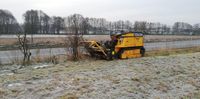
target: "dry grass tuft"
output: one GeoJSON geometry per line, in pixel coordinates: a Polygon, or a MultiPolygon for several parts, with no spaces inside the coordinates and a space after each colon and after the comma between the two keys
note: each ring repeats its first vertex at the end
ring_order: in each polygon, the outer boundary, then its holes
{"type": "Polygon", "coordinates": [[[172,55],[176,54],[174,55],[178,54],[182,54],[191,53],[200,52],[200,47],[193,47],[191,48],[187,48],[173,49],[160,49],[152,51],[149,51],[145,53],[146,58],[147,57],[158,56],[167,56],[172,55]]]}
{"type": "Polygon", "coordinates": [[[78,99],[78,97],[76,95],[71,93],[66,93],[68,94],[65,94],[61,96],[59,96],[59,99],[78,99]]]}
{"type": "Polygon", "coordinates": [[[4,90],[0,89],[0,98],[3,98],[6,93],[4,90]]]}
{"type": "Polygon", "coordinates": [[[169,87],[166,83],[162,82],[161,82],[155,87],[157,88],[154,88],[158,90],[166,93],[169,89],[169,87]]]}

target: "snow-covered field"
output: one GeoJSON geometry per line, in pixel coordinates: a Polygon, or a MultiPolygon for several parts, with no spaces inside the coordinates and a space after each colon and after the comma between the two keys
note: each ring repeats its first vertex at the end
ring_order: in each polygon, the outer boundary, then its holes
{"type": "Polygon", "coordinates": [[[139,99],[143,98],[156,99],[179,99],[183,97],[198,98],[194,93],[199,93],[200,87],[200,53],[194,53],[190,54],[180,54],[178,55],[164,56],[146,57],[133,59],[121,60],[108,61],[100,60],[86,60],[78,62],[68,62],[61,64],[56,65],[48,64],[44,64],[32,66],[27,67],[22,69],[9,71],[9,66],[1,67],[0,78],[0,98],[7,99],[11,98],[12,99],[50,99],[54,98],[67,99],[67,98],[74,99],[80,98],[81,99],[135,99],[133,98],[139,99]]]}

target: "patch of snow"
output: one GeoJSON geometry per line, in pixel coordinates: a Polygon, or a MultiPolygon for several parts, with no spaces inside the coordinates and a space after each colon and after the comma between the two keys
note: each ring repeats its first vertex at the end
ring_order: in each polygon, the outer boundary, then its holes
{"type": "Polygon", "coordinates": [[[34,69],[38,69],[45,68],[51,65],[43,64],[45,65],[34,66],[34,69]]]}
{"type": "Polygon", "coordinates": [[[21,83],[15,83],[11,84],[8,84],[8,87],[14,87],[24,85],[21,83]]]}
{"type": "Polygon", "coordinates": [[[4,74],[0,74],[0,76],[6,76],[4,75],[10,76],[14,74],[15,73],[2,73],[4,74]]]}
{"type": "Polygon", "coordinates": [[[3,70],[1,71],[0,72],[0,76],[2,76],[9,75],[7,76],[12,75],[15,73],[13,73],[9,70],[3,70]]]}

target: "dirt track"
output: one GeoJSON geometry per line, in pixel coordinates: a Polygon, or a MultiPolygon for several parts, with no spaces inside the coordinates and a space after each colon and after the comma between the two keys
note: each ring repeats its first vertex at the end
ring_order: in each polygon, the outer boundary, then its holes
{"type": "MultiPolygon", "coordinates": [[[[128,99],[132,99],[134,98],[139,99],[143,98],[158,99],[170,99],[174,98],[178,99],[182,97],[186,97],[199,98],[199,95],[194,95],[194,93],[198,93],[200,89],[200,53],[194,53],[192,54],[181,54],[179,55],[165,56],[147,57],[134,59],[122,60],[107,61],[99,60],[88,60],[74,63],[72,62],[68,62],[64,64],[52,65],[41,65],[29,67],[19,70],[10,72],[9,70],[4,70],[4,73],[0,73],[0,98],[27,99],[31,98],[35,99],[44,98],[49,99],[54,98],[58,98],[65,99],[70,97],[75,99],[78,98],[89,99],[87,98],[95,99],[93,98],[100,99],[116,98],[121,99],[123,98],[128,99]]],[[[2,67],[1,70],[6,69],[6,67],[2,67]]]]}

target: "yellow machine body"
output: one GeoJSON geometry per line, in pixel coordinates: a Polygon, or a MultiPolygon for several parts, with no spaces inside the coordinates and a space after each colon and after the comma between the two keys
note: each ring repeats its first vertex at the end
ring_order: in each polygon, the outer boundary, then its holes
{"type": "Polygon", "coordinates": [[[116,35],[111,35],[111,39],[113,40],[107,42],[103,44],[95,41],[86,41],[85,43],[85,47],[90,54],[90,55],[95,57],[99,57],[110,60],[110,59],[119,58],[119,59],[134,58],[144,56],[145,51],[144,46],[144,38],[142,33],[138,33],[138,32],[135,33],[131,32],[127,32],[129,33],[124,33],[116,35]],[[108,45],[110,46],[105,46],[108,45]]]}
{"type": "MultiPolygon", "coordinates": [[[[128,33],[121,35],[120,36],[121,37],[117,38],[118,40],[117,45],[114,47],[119,48],[131,47],[144,46],[143,40],[143,36],[139,35],[140,36],[136,35],[135,37],[134,33],[128,33]]],[[[119,35],[116,35],[118,36],[119,36],[119,35]]]]}
{"type": "Polygon", "coordinates": [[[123,52],[119,54],[122,54],[118,56],[120,57],[119,58],[123,59],[128,58],[134,58],[143,56],[141,55],[141,51],[140,47],[141,49],[144,45],[144,40],[143,35],[141,35],[133,33],[129,32],[131,33],[119,34],[121,35],[116,35],[117,39],[117,41],[118,41],[116,46],[115,47],[115,53],[117,53],[121,50],[123,49],[123,52]]]}
{"type": "Polygon", "coordinates": [[[136,49],[132,50],[128,50],[123,52],[120,58],[123,59],[130,58],[134,58],[141,57],[140,50],[139,49],[136,49]]]}

